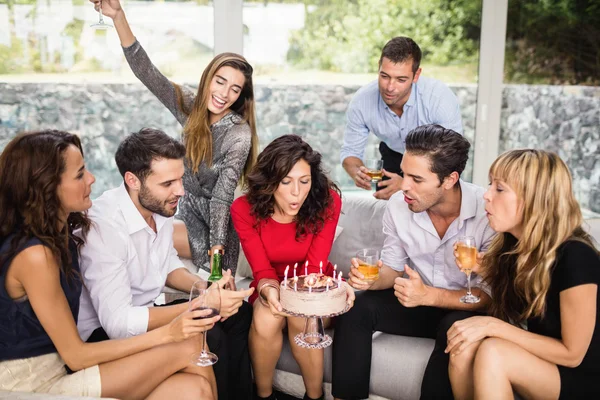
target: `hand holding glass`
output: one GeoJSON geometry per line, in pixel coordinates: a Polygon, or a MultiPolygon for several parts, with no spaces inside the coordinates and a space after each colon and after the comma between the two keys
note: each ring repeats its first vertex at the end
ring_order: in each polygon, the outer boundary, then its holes
{"type": "Polygon", "coordinates": [[[469,304],[478,303],[481,299],[471,293],[471,276],[472,270],[477,261],[477,250],[474,237],[470,236],[463,236],[458,238],[457,246],[458,260],[461,266],[461,270],[467,275],[467,282],[468,286],[466,295],[460,298],[460,302],[469,304]]]}
{"type": "Polygon", "coordinates": [[[379,265],[380,254],[379,250],[369,248],[360,250],[356,253],[356,257],[358,262],[358,270],[364,277],[363,281],[367,283],[374,283],[379,277],[380,266],[379,265]]]}
{"type": "Polygon", "coordinates": [[[109,24],[104,22],[102,11],[102,0],[100,0],[99,5],[98,14],[99,12],[99,19],[98,23],[95,23],[91,25],[90,26],[96,29],[105,29],[112,28],[113,26],[109,24]]]}
{"type": "Polygon", "coordinates": [[[382,180],[383,176],[382,167],[383,169],[383,161],[375,159],[368,159],[364,161],[364,165],[367,170],[366,174],[371,178],[371,182],[376,183],[382,180]]]}
{"type": "MultiPolygon", "coordinates": [[[[193,311],[209,309],[213,311],[209,314],[199,318],[210,318],[220,314],[220,293],[218,284],[209,285],[208,281],[200,280],[194,283],[190,292],[189,306],[189,310],[193,311]]],[[[213,365],[218,361],[218,357],[213,353],[206,351],[206,338],[207,332],[205,331],[202,335],[202,351],[192,355],[192,364],[199,366],[208,366],[213,365]]]]}

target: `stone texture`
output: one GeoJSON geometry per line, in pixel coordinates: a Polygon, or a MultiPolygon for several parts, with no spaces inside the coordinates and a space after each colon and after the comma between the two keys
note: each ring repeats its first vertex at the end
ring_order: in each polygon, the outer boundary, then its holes
{"type": "MultiPolygon", "coordinates": [[[[79,134],[84,144],[87,165],[97,178],[94,188],[94,195],[119,184],[121,179],[114,163],[114,153],[120,140],[129,133],[144,127],[160,128],[175,138],[180,135],[181,128],[172,116],[142,84],[72,84],[30,83],[0,83],[0,149],[19,131],[49,128],[65,130],[79,134]]],[[[527,147],[543,148],[555,151],[567,162],[573,173],[577,194],[584,207],[600,212],[600,88],[585,87],[506,85],[503,93],[500,150],[527,147]]],[[[339,154],[342,145],[346,107],[359,86],[323,85],[255,85],[257,119],[261,148],[278,136],[290,133],[301,135],[316,149],[324,154],[325,167],[342,188],[354,187],[341,166],[339,154]]],[[[452,85],[452,89],[460,100],[465,136],[473,143],[476,111],[476,85],[452,85]]],[[[367,158],[378,154],[378,141],[371,135],[366,153],[367,158]]],[[[472,175],[472,156],[463,177],[469,181],[472,175]]]]}

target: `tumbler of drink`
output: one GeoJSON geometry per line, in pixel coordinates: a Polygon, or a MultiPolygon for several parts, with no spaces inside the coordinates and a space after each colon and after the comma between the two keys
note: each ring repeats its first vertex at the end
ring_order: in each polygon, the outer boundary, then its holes
{"type": "Polygon", "coordinates": [[[356,257],[359,265],[358,268],[359,272],[364,276],[363,282],[372,283],[379,279],[379,273],[380,269],[378,261],[380,260],[380,252],[376,249],[368,248],[360,250],[356,253],[356,257]]]}
{"type": "Polygon", "coordinates": [[[364,165],[367,170],[366,174],[370,177],[372,183],[376,183],[382,180],[383,176],[382,167],[383,169],[383,161],[375,159],[368,159],[364,161],[364,165]]]}
{"type": "Polygon", "coordinates": [[[459,299],[464,303],[478,303],[481,299],[471,293],[471,276],[472,270],[477,261],[477,250],[474,237],[470,236],[463,236],[458,239],[457,247],[458,259],[460,263],[462,271],[467,275],[467,294],[459,299]]]}

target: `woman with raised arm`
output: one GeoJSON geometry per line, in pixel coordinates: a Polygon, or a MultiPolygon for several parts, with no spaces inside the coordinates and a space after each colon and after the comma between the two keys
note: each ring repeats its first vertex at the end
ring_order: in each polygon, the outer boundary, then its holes
{"type": "Polygon", "coordinates": [[[499,233],[484,256],[479,271],[492,289],[491,316],[478,316],[457,322],[448,330],[449,373],[455,399],[500,399],[513,398],[513,390],[524,398],[547,399],[565,399],[600,398],[600,320],[598,288],[600,281],[600,257],[591,237],[582,229],[582,214],[573,195],[571,176],[565,163],[554,153],[529,149],[509,151],[501,155],[492,165],[490,171],[490,186],[484,197],[490,226],[499,233]]]}
{"type": "Polygon", "coordinates": [[[93,343],[84,343],[79,336],[76,326],[82,282],[79,272],[78,251],[91,224],[85,212],[91,205],[90,195],[94,177],[85,167],[81,143],[77,136],[61,131],[48,130],[17,135],[6,147],[0,157],[0,390],[35,392],[71,395],[141,399],[177,398],[182,399],[216,399],[216,384],[212,369],[192,366],[189,357],[201,347],[197,334],[211,328],[220,317],[194,320],[209,313],[202,311],[186,312],[167,325],[137,337],[93,343]],[[75,372],[67,375],[67,368],[75,372]],[[73,231],[81,231],[77,237],[73,231]]]}
{"type": "MultiPolygon", "coordinates": [[[[244,180],[255,161],[258,148],[255,117],[255,105],[252,78],[253,67],[240,55],[232,53],[220,53],[210,62],[202,74],[197,94],[182,86],[172,83],[153,65],[145,51],[132,33],[119,0],[102,0],[102,13],[112,18],[127,60],[136,77],[165,105],[183,127],[183,141],[186,146],[186,172],[184,176],[185,195],[180,201],[177,217],[181,222],[175,224],[174,243],[179,255],[193,259],[195,266],[209,270],[209,255],[217,249],[224,249],[223,265],[235,275],[239,252],[239,240],[231,222],[229,209],[234,197],[234,192],[240,179],[244,180]]],[[[100,0],[90,0],[95,6],[96,10],[100,10],[100,0]]]]}
{"type": "MultiPolygon", "coordinates": [[[[258,398],[274,399],[272,388],[274,372],[283,344],[283,329],[287,324],[292,352],[300,367],[306,388],[305,399],[323,399],[322,385],[323,375],[323,350],[301,348],[294,341],[294,336],[303,331],[305,319],[285,314],[279,301],[279,284],[284,277],[285,267],[299,263],[304,272],[304,260],[308,261],[307,270],[309,274],[319,272],[322,262],[324,275],[333,275],[333,266],[328,261],[341,208],[341,200],[338,188],[322,170],[321,155],[297,135],[285,135],[274,140],[259,155],[257,163],[248,177],[247,194],[235,200],[231,208],[233,221],[254,276],[251,286],[258,289],[250,299],[254,309],[249,339],[250,351],[258,398]],[[259,295],[261,301],[255,301],[259,295]]],[[[354,299],[353,289],[348,286],[348,305],[352,306],[354,299]]]]}

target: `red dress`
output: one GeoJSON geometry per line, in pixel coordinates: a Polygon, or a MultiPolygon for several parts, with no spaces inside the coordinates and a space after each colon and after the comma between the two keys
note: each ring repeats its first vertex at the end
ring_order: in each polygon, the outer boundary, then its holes
{"type": "MultiPolygon", "coordinates": [[[[323,262],[323,274],[332,275],[334,267],[329,263],[328,258],[333,243],[335,231],[341,210],[341,197],[332,189],[333,204],[326,212],[325,222],[322,230],[316,234],[308,234],[300,241],[295,240],[296,223],[279,223],[271,218],[262,221],[259,226],[256,226],[256,219],[250,212],[251,208],[245,195],[234,201],[231,207],[231,216],[246,257],[253,272],[254,279],[250,286],[255,288],[260,280],[266,278],[270,279],[283,280],[286,266],[290,266],[288,277],[292,277],[294,264],[298,262],[297,275],[304,275],[305,261],[308,260],[308,273],[319,273],[319,263],[323,262]]],[[[259,293],[255,292],[250,298],[248,302],[253,303],[259,293]]]]}

